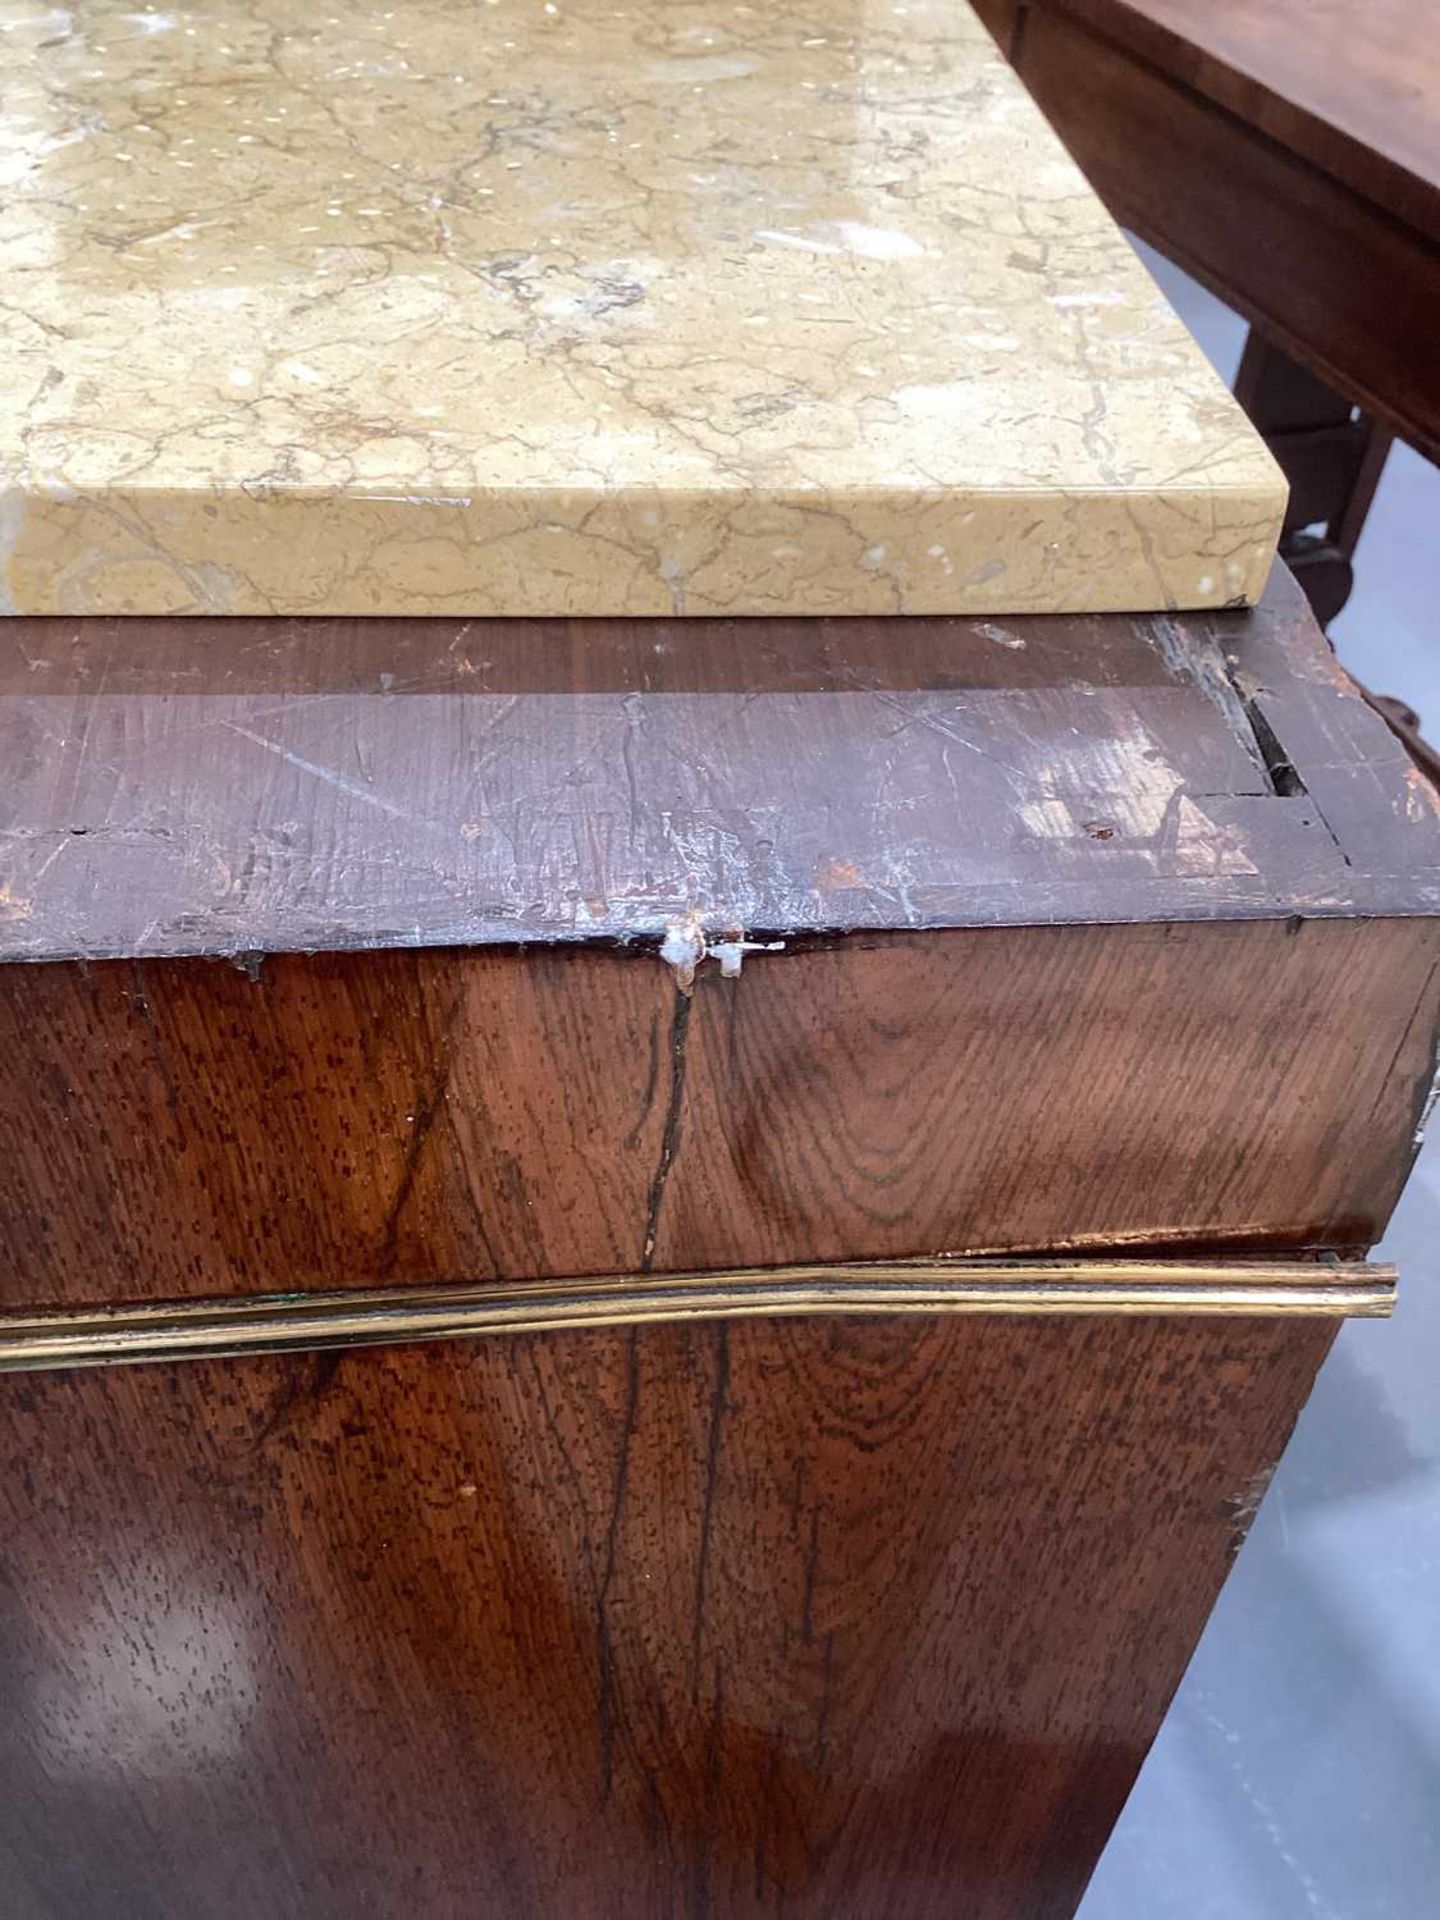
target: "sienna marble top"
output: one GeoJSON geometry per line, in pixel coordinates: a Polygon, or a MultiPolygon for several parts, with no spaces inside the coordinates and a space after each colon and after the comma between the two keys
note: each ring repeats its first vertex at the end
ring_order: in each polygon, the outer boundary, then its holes
{"type": "Polygon", "coordinates": [[[216,1],[188,11],[123,0],[0,0],[0,580],[9,612],[684,614],[1072,611],[1214,605],[1259,596],[1275,545],[1285,487],[1270,458],[966,7],[957,0],[479,0],[216,1]]]}

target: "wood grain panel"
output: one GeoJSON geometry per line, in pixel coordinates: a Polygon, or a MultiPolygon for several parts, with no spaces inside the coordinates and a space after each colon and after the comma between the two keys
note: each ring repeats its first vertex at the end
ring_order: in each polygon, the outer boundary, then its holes
{"type": "Polygon", "coordinates": [[[0,1908],[33,1920],[184,1914],[203,1920],[393,1916],[805,1916],[1055,1920],[1071,1913],[1331,1335],[1324,1323],[817,1319],[501,1339],[481,1343],[5,1379],[0,1390],[0,1908]]]}
{"type": "Polygon", "coordinates": [[[224,960],[9,968],[0,973],[0,1306],[22,1306],[312,1288],[675,1270],[1091,1245],[1362,1247],[1376,1238],[1408,1168],[1408,1143],[1432,1076],[1440,933],[1435,921],[1295,921],[1143,927],[980,929],[863,939],[752,957],[738,981],[702,972],[689,999],[654,956],[601,950],[432,952],[279,957],[251,976],[224,960]]]}

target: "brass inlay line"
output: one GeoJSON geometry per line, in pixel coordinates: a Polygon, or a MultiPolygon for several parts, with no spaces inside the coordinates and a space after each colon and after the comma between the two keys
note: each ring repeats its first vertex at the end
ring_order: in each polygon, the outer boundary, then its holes
{"type": "Polygon", "coordinates": [[[1318,1316],[1386,1316],[1396,1304],[1396,1272],[1392,1266],[1351,1263],[932,1259],[665,1275],[641,1275],[258,1296],[0,1316],[0,1372],[129,1364],[196,1357],[307,1350],[589,1327],[788,1315],[925,1313],[1318,1316]]]}

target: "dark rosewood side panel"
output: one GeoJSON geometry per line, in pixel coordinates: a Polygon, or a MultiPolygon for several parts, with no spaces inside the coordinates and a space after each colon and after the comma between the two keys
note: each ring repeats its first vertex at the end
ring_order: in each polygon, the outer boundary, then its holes
{"type": "Polygon", "coordinates": [[[1326,1322],[963,1319],[815,1319],[538,1336],[441,1346],[9,1378],[0,1388],[0,1908],[29,1920],[185,1914],[200,1920],[633,1916],[1056,1920],[1071,1914],[1332,1334],[1326,1322]]]}
{"type": "Polygon", "coordinates": [[[654,953],[574,949],[281,956],[249,974],[223,959],[0,969],[0,1308],[383,1284],[869,1259],[922,1253],[1116,1246],[1364,1247],[1377,1238],[1409,1165],[1405,1149],[1432,1079],[1440,932],[1434,920],[1298,921],[958,930],[868,937],[751,958],[737,981],[708,965],[688,1000],[654,953]]]}

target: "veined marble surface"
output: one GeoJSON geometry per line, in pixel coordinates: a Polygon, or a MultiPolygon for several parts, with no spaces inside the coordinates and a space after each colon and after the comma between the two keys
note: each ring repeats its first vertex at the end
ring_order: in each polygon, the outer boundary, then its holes
{"type": "Polygon", "coordinates": [[[0,0],[0,556],[10,612],[763,614],[1127,609],[1209,605],[1258,595],[1275,547],[1285,487],[1269,456],[960,0],[402,0],[215,0],[186,10],[124,0],[0,0]]]}

